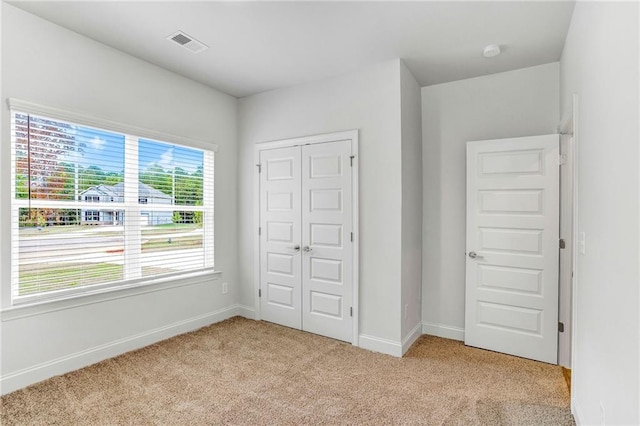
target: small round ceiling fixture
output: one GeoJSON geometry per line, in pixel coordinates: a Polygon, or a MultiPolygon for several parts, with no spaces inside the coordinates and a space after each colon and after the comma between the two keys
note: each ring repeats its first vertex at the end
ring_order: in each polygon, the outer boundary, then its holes
{"type": "Polygon", "coordinates": [[[500,54],[501,50],[499,45],[492,44],[485,47],[483,53],[484,57],[489,58],[494,57],[500,54]]]}

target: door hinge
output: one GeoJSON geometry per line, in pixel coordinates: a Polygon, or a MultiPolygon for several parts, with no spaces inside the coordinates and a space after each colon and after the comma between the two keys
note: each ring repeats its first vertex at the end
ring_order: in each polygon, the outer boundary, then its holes
{"type": "Polygon", "coordinates": [[[564,239],[560,239],[559,242],[559,248],[561,249],[565,249],[566,247],[566,243],[564,239]]]}
{"type": "Polygon", "coordinates": [[[350,241],[353,242],[353,232],[351,232],[350,235],[350,241]]]}
{"type": "Polygon", "coordinates": [[[255,165],[258,167],[258,173],[261,173],[261,164],[259,163],[255,165]]]}
{"type": "Polygon", "coordinates": [[[356,155],[351,155],[350,158],[350,166],[353,167],[353,163],[355,156],[356,155]]]}
{"type": "Polygon", "coordinates": [[[564,332],[564,323],[562,322],[558,322],[558,331],[560,332],[564,332]]]}
{"type": "Polygon", "coordinates": [[[558,160],[558,164],[561,165],[565,165],[567,162],[567,156],[564,154],[559,154],[558,160]]]}
{"type": "Polygon", "coordinates": [[[258,292],[258,297],[261,298],[261,289],[259,289],[258,292]]]}
{"type": "Polygon", "coordinates": [[[350,307],[350,316],[353,317],[353,307],[350,307]]]}
{"type": "Polygon", "coordinates": [[[261,227],[259,227],[258,230],[258,234],[260,237],[261,233],[261,227]]]}

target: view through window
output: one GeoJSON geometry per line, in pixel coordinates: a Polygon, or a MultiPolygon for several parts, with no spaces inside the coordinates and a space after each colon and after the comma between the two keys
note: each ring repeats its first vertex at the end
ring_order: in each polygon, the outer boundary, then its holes
{"type": "Polygon", "coordinates": [[[14,300],[44,296],[48,297],[105,286],[117,286],[163,275],[188,273],[213,267],[213,152],[80,125],[55,119],[12,111],[12,293],[14,300]]]}

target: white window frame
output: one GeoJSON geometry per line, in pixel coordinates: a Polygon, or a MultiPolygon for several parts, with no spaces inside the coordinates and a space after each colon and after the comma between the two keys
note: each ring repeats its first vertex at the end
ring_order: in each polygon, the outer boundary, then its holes
{"type": "MultiPolygon", "coordinates": [[[[139,261],[125,261],[122,281],[76,288],[62,289],[43,293],[20,296],[14,295],[14,286],[18,285],[19,269],[18,258],[11,255],[11,302],[13,306],[61,300],[111,291],[115,291],[144,285],[164,283],[168,280],[208,273],[219,273],[214,270],[214,165],[214,156],[218,149],[216,144],[142,128],[99,118],[93,116],[8,97],[7,102],[9,107],[11,120],[11,182],[10,186],[11,208],[11,247],[19,243],[19,209],[25,207],[68,208],[99,211],[101,207],[128,212],[133,217],[139,218],[141,212],[138,197],[138,140],[142,139],[162,143],[173,144],[203,150],[203,206],[151,205],[143,205],[145,211],[166,211],[169,206],[171,210],[190,211],[202,211],[205,219],[203,241],[204,269],[142,278],[139,261]],[[13,138],[15,134],[14,113],[30,114],[125,135],[125,198],[122,202],[39,200],[18,200],[15,196],[16,160],[13,138]]],[[[128,257],[132,259],[139,259],[141,248],[141,220],[124,220],[125,250],[130,250],[128,257]]]]}

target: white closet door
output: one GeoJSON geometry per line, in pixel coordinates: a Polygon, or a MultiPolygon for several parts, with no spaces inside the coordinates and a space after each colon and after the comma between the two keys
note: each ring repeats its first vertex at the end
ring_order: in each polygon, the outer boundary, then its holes
{"type": "Polygon", "coordinates": [[[345,341],[352,341],[353,323],[351,312],[353,295],[352,284],[352,187],[350,159],[351,151],[351,141],[348,140],[302,146],[302,318],[303,330],[345,341]]]}
{"type": "Polygon", "coordinates": [[[300,147],[288,147],[262,151],[260,155],[261,170],[260,177],[260,225],[261,229],[260,240],[261,316],[265,320],[301,330],[301,255],[300,251],[301,231],[301,188],[300,147]]]}

